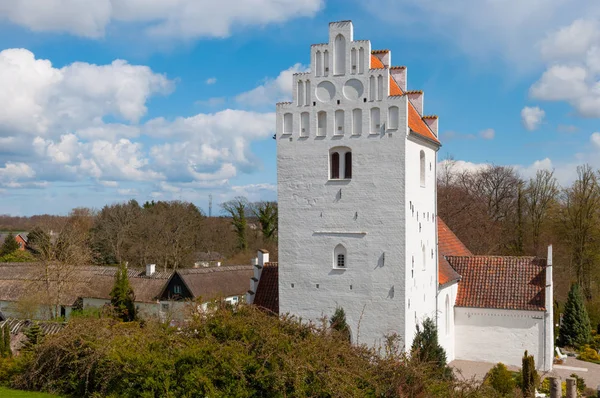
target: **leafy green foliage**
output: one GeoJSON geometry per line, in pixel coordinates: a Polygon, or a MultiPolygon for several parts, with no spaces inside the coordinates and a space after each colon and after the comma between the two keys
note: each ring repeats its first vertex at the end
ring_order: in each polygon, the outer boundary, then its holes
{"type": "Polygon", "coordinates": [[[569,292],[563,315],[562,324],[559,331],[559,336],[558,343],[562,346],[579,347],[591,341],[591,335],[590,322],[586,308],[584,304],[584,297],[578,284],[573,284],[569,292]]]}
{"type": "Polygon", "coordinates": [[[516,385],[516,383],[511,373],[504,364],[498,363],[487,374],[485,379],[487,384],[489,384],[492,388],[498,392],[503,395],[513,395],[516,385]]]}
{"type": "Polygon", "coordinates": [[[351,336],[350,329],[348,325],[346,320],[346,316],[344,311],[342,307],[337,307],[336,310],[330,319],[330,328],[336,331],[347,341],[351,341],[351,336]]]}
{"type": "Polygon", "coordinates": [[[423,322],[423,330],[417,325],[417,332],[414,338],[411,350],[411,356],[417,357],[419,361],[426,363],[430,363],[436,368],[439,375],[445,378],[452,378],[452,371],[447,365],[446,353],[441,345],[439,345],[438,340],[437,329],[434,322],[431,318],[426,318],[423,322]]]}
{"type": "Polygon", "coordinates": [[[246,234],[247,224],[247,219],[246,215],[249,205],[248,200],[244,197],[236,197],[230,201],[220,204],[226,214],[232,218],[232,226],[234,227],[238,241],[238,247],[240,250],[244,250],[248,247],[246,234]]]}
{"type": "Polygon", "coordinates": [[[118,269],[115,276],[115,282],[112,290],[110,294],[111,299],[111,303],[117,317],[125,322],[134,321],[136,318],[135,297],[134,292],[130,285],[127,273],[127,269],[125,265],[121,264],[118,269]]]}
{"type": "Polygon", "coordinates": [[[0,355],[3,357],[12,357],[11,340],[10,334],[10,330],[8,325],[4,325],[0,330],[2,333],[1,332],[2,341],[0,344],[0,355]]]}
{"type": "Polygon", "coordinates": [[[524,397],[535,397],[535,390],[539,383],[540,378],[535,368],[534,357],[529,355],[526,350],[522,359],[522,367],[521,371],[522,379],[522,383],[521,387],[524,397]]]}
{"type": "Polygon", "coordinates": [[[277,202],[256,202],[251,205],[252,212],[257,219],[261,226],[261,230],[264,238],[268,241],[276,240],[276,237],[278,225],[278,211],[277,202]]]}
{"type": "Polygon", "coordinates": [[[34,256],[27,251],[17,250],[10,253],[0,256],[0,262],[14,263],[23,262],[32,262],[36,260],[34,256]]]}
{"type": "Polygon", "coordinates": [[[241,305],[233,309],[218,305],[210,315],[199,316],[177,329],[154,321],[122,323],[110,318],[94,319],[75,319],[58,334],[47,337],[28,358],[22,372],[13,379],[13,387],[32,390],[52,391],[71,396],[84,397],[99,396],[110,397],[345,397],[443,396],[448,397],[494,396],[483,387],[442,379],[433,367],[393,350],[384,355],[364,347],[357,347],[314,325],[300,323],[297,319],[271,317],[253,306],[241,305]]]}
{"type": "Polygon", "coordinates": [[[38,323],[34,323],[33,325],[24,331],[24,333],[27,338],[28,339],[24,342],[22,350],[25,351],[31,351],[44,340],[45,334],[41,327],[40,327],[38,323]]]}
{"type": "Polygon", "coordinates": [[[4,241],[0,247],[0,256],[2,256],[13,253],[19,249],[19,245],[15,238],[15,235],[12,233],[8,233],[5,237],[4,241]]]}

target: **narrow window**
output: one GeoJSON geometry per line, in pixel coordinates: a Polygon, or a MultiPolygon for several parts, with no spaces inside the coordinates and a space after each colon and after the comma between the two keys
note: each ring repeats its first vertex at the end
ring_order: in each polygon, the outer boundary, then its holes
{"type": "Polygon", "coordinates": [[[339,34],[335,37],[334,46],[334,75],[341,75],[345,74],[346,49],[346,41],[343,35],[339,34]]]}
{"type": "Polygon", "coordinates": [[[380,109],[378,108],[372,108],[370,112],[371,114],[371,133],[379,133],[380,131],[380,109]]]}
{"type": "Polygon", "coordinates": [[[373,76],[371,76],[369,80],[370,100],[371,101],[375,101],[376,99],[376,78],[373,76]]]}
{"type": "Polygon", "coordinates": [[[304,111],[301,115],[301,127],[300,136],[304,137],[308,137],[310,132],[309,121],[309,113],[304,111]]]}
{"type": "Polygon", "coordinates": [[[331,160],[330,171],[331,179],[339,179],[339,161],[340,161],[338,152],[333,152],[331,155],[331,160]]]}
{"type": "Polygon", "coordinates": [[[345,180],[346,179],[351,179],[352,177],[352,152],[346,152],[345,155],[344,175],[345,180]]]}
{"type": "Polygon", "coordinates": [[[422,247],[422,269],[425,270],[426,270],[426,249],[424,244],[422,247]]]}
{"type": "Polygon", "coordinates": [[[425,181],[426,183],[425,176],[425,154],[423,150],[421,150],[420,153],[420,185],[421,187],[425,187],[425,181]]]}
{"type": "Polygon", "coordinates": [[[316,54],[316,64],[315,66],[316,76],[322,76],[323,63],[322,59],[322,55],[320,51],[317,51],[316,54]]]}
{"type": "Polygon", "coordinates": [[[383,81],[383,76],[379,75],[377,81],[377,98],[378,100],[382,100],[383,94],[383,86],[384,88],[383,81]]]}
{"type": "Polygon", "coordinates": [[[297,105],[300,106],[304,105],[305,98],[304,89],[304,82],[300,80],[299,80],[297,84],[297,105]]]}
{"type": "Polygon", "coordinates": [[[347,266],[347,255],[345,247],[341,244],[339,244],[335,247],[334,252],[334,262],[333,267],[336,268],[346,268],[347,266]]]}
{"type": "Polygon", "coordinates": [[[336,128],[334,133],[337,135],[343,135],[344,133],[344,111],[342,110],[337,110],[335,113],[335,122],[336,128]]]}
{"type": "Polygon", "coordinates": [[[450,308],[449,297],[450,296],[446,295],[445,304],[445,329],[446,335],[449,335],[450,333],[450,308]]]}
{"type": "Polygon", "coordinates": [[[180,285],[174,285],[174,293],[177,294],[181,294],[182,290],[180,285]]]}
{"type": "Polygon", "coordinates": [[[309,80],[307,80],[305,86],[305,105],[308,106],[310,105],[311,93],[311,84],[309,80]]]}
{"type": "Polygon", "coordinates": [[[290,134],[292,133],[293,125],[293,116],[291,113],[288,113],[284,114],[284,134],[290,134]]]}
{"type": "Polygon", "coordinates": [[[325,111],[321,111],[319,112],[318,113],[317,119],[318,125],[318,135],[320,136],[324,136],[326,135],[327,125],[327,115],[325,111]]]}
{"type": "Polygon", "coordinates": [[[323,54],[324,72],[324,76],[328,76],[329,72],[329,54],[328,50],[325,50],[323,54]]]}
{"type": "Polygon", "coordinates": [[[352,74],[356,74],[357,72],[357,52],[355,48],[352,48],[351,53],[351,72],[352,74]]]}
{"type": "Polygon", "coordinates": [[[396,106],[392,106],[389,108],[388,115],[389,122],[388,127],[390,129],[398,129],[399,121],[399,108],[396,106]]]}
{"type": "Polygon", "coordinates": [[[364,48],[361,47],[359,50],[359,66],[358,64],[360,74],[364,73],[365,65],[365,52],[364,48]]]}
{"type": "Polygon", "coordinates": [[[353,117],[352,134],[355,135],[360,135],[362,132],[362,110],[360,109],[354,109],[352,113],[353,117]]]}

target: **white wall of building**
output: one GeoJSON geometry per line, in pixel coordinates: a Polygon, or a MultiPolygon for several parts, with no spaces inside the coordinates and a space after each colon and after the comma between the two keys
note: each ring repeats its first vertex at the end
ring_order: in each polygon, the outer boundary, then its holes
{"type": "Polygon", "coordinates": [[[449,362],[455,359],[455,316],[454,305],[458,289],[458,283],[452,283],[439,290],[437,301],[437,317],[438,339],[439,344],[443,347],[446,353],[447,361],[449,362]]]}
{"type": "Polygon", "coordinates": [[[294,75],[294,101],[277,105],[278,202],[279,210],[279,280],[280,312],[295,314],[303,319],[317,322],[323,316],[331,316],[338,305],[345,310],[354,341],[376,345],[382,343],[385,334],[396,333],[406,342],[412,340],[414,322],[408,327],[405,317],[407,309],[407,288],[410,284],[412,318],[435,317],[436,268],[434,200],[435,196],[435,172],[428,167],[426,188],[420,188],[419,171],[419,153],[422,148],[428,153],[427,162],[435,165],[435,151],[407,137],[407,96],[389,97],[389,69],[370,70],[371,44],[367,41],[353,41],[351,22],[331,23],[329,44],[313,45],[311,49],[312,72],[294,75]],[[352,151],[352,179],[330,180],[330,150],[337,147],[352,151]],[[333,44],[340,33],[345,39],[345,73],[334,75],[334,64],[344,58],[337,54],[333,44]],[[341,243],[347,252],[345,269],[335,269],[334,264],[334,250],[341,243]],[[420,233],[418,222],[406,200],[412,201],[416,211],[426,212],[420,233]],[[406,264],[414,251],[417,271],[409,282],[406,275],[412,275],[406,264]],[[318,112],[326,112],[326,122],[319,131],[318,112]],[[426,246],[426,266],[422,267],[421,242],[426,246]],[[390,107],[397,107],[398,117],[390,117],[390,107]],[[397,122],[397,128],[389,129],[389,119],[397,122]],[[308,127],[301,121],[308,112],[308,127]],[[378,115],[379,121],[372,120],[371,115],[378,115]],[[360,120],[360,128],[352,124],[360,120]],[[412,219],[407,226],[408,213],[412,219]],[[407,151],[417,152],[407,156],[407,151]],[[345,112],[342,120],[340,110],[345,112]]]}
{"type": "MultiPolygon", "coordinates": [[[[544,327],[545,311],[525,311],[455,307],[455,359],[481,361],[494,363],[501,362],[507,365],[521,366],[521,361],[525,350],[534,357],[537,369],[543,369],[545,352],[544,327]]],[[[545,366],[551,366],[551,362],[545,366]]]]}

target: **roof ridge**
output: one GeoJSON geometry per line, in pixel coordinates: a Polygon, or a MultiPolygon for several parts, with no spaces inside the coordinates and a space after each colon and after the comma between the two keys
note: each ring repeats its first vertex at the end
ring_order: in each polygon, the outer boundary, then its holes
{"type": "Polygon", "coordinates": [[[381,54],[390,52],[390,50],[388,49],[382,49],[378,50],[373,50],[372,49],[371,54],[381,54]]]}
{"type": "Polygon", "coordinates": [[[391,66],[390,68],[391,70],[398,69],[405,69],[408,67],[404,66],[391,66]]]}

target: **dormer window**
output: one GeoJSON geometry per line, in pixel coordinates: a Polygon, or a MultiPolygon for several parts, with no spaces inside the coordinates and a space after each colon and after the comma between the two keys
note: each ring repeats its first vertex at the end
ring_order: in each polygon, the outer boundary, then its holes
{"type": "Polygon", "coordinates": [[[330,170],[329,175],[331,180],[342,179],[352,179],[352,153],[350,148],[344,147],[337,147],[330,150],[330,170]]]}

